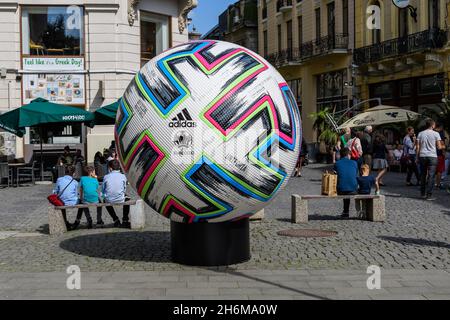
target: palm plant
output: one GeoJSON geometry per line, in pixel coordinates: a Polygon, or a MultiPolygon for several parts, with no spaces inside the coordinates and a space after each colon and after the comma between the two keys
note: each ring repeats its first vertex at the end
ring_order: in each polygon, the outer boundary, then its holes
{"type": "Polygon", "coordinates": [[[338,139],[338,135],[330,125],[327,120],[327,116],[330,115],[330,108],[325,108],[315,113],[312,113],[308,116],[314,121],[313,125],[313,129],[318,131],[318,143],[323,142],[329,147],[336,145],[338,139]]]}

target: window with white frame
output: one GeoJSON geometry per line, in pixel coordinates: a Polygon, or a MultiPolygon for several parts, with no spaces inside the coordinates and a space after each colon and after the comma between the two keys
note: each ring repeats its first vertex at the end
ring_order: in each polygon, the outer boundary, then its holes
{"type": "Polygon", "coordinates": [[[82,55],[84,52],[83,43],[84,45],[83,32],[83,8],[79,6],[35,6],[31,7],[22,7],[22,53],[25,55],[36,55],[41,56],[56,55],[60,56],[67,55],[82,55]]]}
{"type": "Polygon", "coordinates": [[[166,16],[149,13],[141,11],[140,23],[141,53],[141,64],[142,66],[147,62],[157,55],[161,53],[169,48],[169,18],[166,16]]]}

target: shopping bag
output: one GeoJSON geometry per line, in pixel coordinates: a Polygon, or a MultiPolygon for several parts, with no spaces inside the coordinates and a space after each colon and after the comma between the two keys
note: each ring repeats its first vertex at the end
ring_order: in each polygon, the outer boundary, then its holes
{"type": "Polygon", "coordinates": [[[337,196],[337,175],[326,171],[322,176],[322,195],[333,196],[337,196]]]}

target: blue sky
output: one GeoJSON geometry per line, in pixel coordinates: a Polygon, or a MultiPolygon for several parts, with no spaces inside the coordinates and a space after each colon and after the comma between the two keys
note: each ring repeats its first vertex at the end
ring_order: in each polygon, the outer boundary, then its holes
{"type": "Polygon", "coordinates": [[[189,29],[192,29],[192,25],[196,27],[197,31],[203,34],[207,32],[215,26],[218,22],[218,17],[229,5],[234,3],[239,0],[198,0],[198,7],[193,10],[189,15],[190,18],[192,18],[192,23],[189,29]]]}

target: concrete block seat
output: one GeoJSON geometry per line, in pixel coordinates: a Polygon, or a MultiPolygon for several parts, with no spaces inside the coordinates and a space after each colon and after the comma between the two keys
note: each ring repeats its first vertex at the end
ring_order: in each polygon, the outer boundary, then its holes
{"type": "Polygon", "coordinates": [[[360,206],[363,211],[361,218],[373,222],[384,222],[386,218],[385,205],[385,195],[345,195],[331,196],[333,197],[322,195],[297,195],[295,194],[291,196],[292,201],[291,204],[291,223],[308,223],[308,201],[312,201],[322,199],[336,200],[353,199],[357,202],[360,202],[360,206]]]}
{"type": "Polygon", "coordinates": [[[129,218],[130,218],[131,229],[141,229],[145,227],[145,219],[144,204],[143,200],[139,199],[140,200],[131,200],[121,203],[116,203],[112,204],[108,203],[80,204],[72,206],[64,206],[56,207],[51,205],[48,207],[49,233],[52,235],[61,234],[67,232],[67,230],[62,214],[62,209],[66,209],[93,208],[111,206],[118,207],[122,207],[129,204],[130,208],[129,218]]]}

